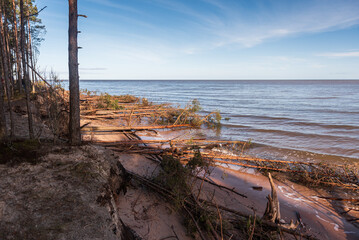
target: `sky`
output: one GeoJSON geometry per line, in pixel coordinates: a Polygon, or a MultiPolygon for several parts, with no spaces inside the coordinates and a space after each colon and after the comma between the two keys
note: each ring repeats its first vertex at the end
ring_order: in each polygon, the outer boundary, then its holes
{"type": "MultiPolygon", "coordinates": [[[[86,14],[89,18],[79,18],[79,47],[79,64],[80,79],[207,79],[359,79],[359,0],[78,0],[79,14],[86,14]]],[[[63,79],[68,79],[68,0],[36,0],[39,9],[48,6],[39,16],[48,30],[41,44],[38,63],[42,71],[54,71],[63,79]]]]}

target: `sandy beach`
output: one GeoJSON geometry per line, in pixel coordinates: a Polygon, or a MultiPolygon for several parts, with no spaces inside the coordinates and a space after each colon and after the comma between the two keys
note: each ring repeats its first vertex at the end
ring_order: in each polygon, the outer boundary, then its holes
{"type": "MultiPolygon", "coordinates": [[[[333,198],[354,199],[358,192],[350,189],[348,193],[345,189],[332,192],[326,188],[317,187],[311,188],[292,182],[278,172],[272,172],[276,177],[275,184],[279,200],[281,215],[281,221],[288,223],[298,221],[300,231],[318,239],[357,239],[359,235],[358,228],[352,220],[358,217],[357,212],[351,211],[349,215],[342,214],[353,206],[350,202],[329,200],[333,198]]],[[[271,189],[266,173],[259,172],[255,169],[222,163],[210,168],[210,174],[205,176],[207,180],[230,189],[237,191],[246,197],[241,196],[225,189],[212,185],[207,182],[201,183],[201,180],[194,181],[195,186],[193,190],[194,195],[198,195],[200,199],[213,202],[219,205],[249,216],[255,214],[259,219],[263,216],[271,189]]],[[[128,225],[147,239],[159,239],[171,234],[173,225],[181,239],[186,239],[185,229],[177,224],[180,217],[169,213],[174,210],[164,210],[167,208],[171,209],[166,202],[164,205],[158,203],[159,198],[147,192],[142,194],[140,189],[134,189],[119,202],[119,214],[128,225]],[[141,194],[147,196],[143,198],[141,194]]],[[[143,131],[136,133],[143,142],[162,141],[161,145],[146,143],[147,148],[163,149],[170,148],[170,140],[189,139],[195,139],[203,135],[203,131],[212,131],[201,129],[189,129],[179,130],[174,129],[170,130],[143,131]]],[[[160,163],[149,159],[146,154],[128,153],[124,150],[115,153],[119,160],[127,170],[146,178],[151,179],[159,173],[160,163]]],[[[84,135],[84,139],[91,139],[94,144],[98,143],[104,144],[130,140],[120,134],[109,134],[103,133],[99,135],[84,135]]],[[[103,121],[93,119],[89,126],[105,126],[113,125],[120,126],[121,122],[117,121],[104,123],[103,121]]],[[[87,120],[83,120],[82,125],[90,122],[87,120]]],[[[132,149],[130,144],[127,149],[132,149]]]]}

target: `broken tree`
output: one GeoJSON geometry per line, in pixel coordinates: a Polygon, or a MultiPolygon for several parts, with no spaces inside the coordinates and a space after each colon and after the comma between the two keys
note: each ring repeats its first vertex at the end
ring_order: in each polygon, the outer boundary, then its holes
{"type": "Polygon", "coordinates": [[[70,101],[70,120],[69,125],[70,139],[70,143],[74,145],[78,145],[81,143],[80,120],[80,99],[79,84],[78,61],[78,44],[77,40],[78,30],[78,21],[77,0],[69,0],[69,44],[68,48],[69,56],[69,79],[70,101]]]}

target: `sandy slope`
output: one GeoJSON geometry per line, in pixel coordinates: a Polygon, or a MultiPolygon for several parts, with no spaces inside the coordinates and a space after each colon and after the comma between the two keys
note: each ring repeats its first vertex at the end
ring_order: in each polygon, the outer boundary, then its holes
{"type": "Polygon", "coordinates": [[[59,147],[49,147],[49,153],[40,158],[37,164],[24,163],[14,166],[0,165],[0,239],[120,239],[114,232],[115,225],[107,207],[101,205],[96,201],[104,190],[110,176],[110,169],[116,166],[116,160],[108,150],[92,146],[84,146],[79,148],[59,147]]]}

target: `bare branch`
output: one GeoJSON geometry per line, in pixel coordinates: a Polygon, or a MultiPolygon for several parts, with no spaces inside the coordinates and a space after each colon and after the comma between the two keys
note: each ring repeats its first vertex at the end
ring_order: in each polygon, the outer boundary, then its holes
{"type": "Polygon", "coordinates": [[[44,7],[35,13],[27,16],[28,17],[36,16],[42,11],[46,8],[48,7],[46,6],[44,7]]]}

